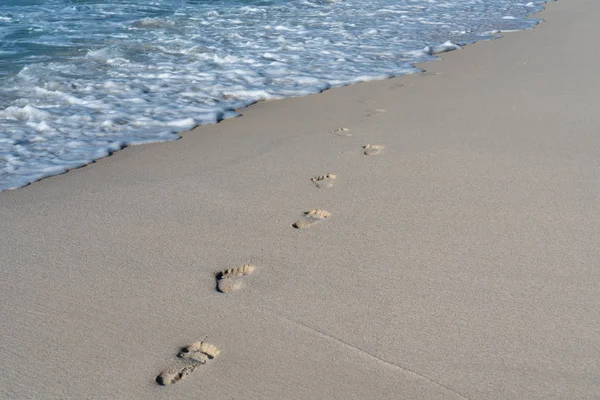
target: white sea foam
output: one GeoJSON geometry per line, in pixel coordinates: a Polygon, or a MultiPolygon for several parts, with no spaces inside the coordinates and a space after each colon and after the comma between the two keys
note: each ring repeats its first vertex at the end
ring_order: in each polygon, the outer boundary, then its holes
{"type": "Polygon", "coordinates": [[[236,115],[235,109],[260,100],[303,95],[350,83],[416,72],[412,63],[434,59],[435,54],[456,49],[473,41],[492,38],[491,33],[532,27],[537,22],[523,18],[541,7],[542,0],[525,3],[514,0],[371,0],[232,0],[216,3],[203,0],[156,0],[142,5],[132,0],[104,0],[74,3],[67,0],[48,0],[38,6],[0,5],[0,53],[11,57],[0,81],[0,190],[19,187],[33,181],[83,165],[128,145],[177,139],[176,132],[236,115]]]}

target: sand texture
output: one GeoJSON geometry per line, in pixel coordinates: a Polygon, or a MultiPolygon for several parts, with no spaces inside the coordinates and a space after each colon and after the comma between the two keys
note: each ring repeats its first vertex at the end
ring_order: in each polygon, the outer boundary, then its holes
{"type": "Polygon", "coordinates": [[[184,133],[180,141],[128,148],[89,166],[15,190],[0,193],[0,399],[305,399],[591,399],[600,396],[600,107],[599,52],[595,51],[600,33],[600,3],[596,0],[561,0],[537,16],[548,21],[531,30],[442,55],[444,60],[423,65],[430,73],[344,87],[308,97],[260,103],[242,111],[243,117],[184,133]],[[228,277],[231,293],[219,292],[217,272],[249,264],[257,266],[255,274],[228,277]],[[203,338],[221,352],[214,361],[203,351],[192,357],[176,357],[185,347],[203,338]],[[300,230],[290,226],[308,210],[327,210],[331,216],[300,230]],[[323,191],[310,179],[334,172],[335,184],[323,191]]]}

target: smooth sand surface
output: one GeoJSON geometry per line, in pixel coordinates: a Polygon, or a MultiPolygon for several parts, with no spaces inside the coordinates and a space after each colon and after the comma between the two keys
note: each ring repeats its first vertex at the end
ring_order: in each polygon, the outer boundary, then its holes
{"type": "Polygon", "coordinates": [[[309,97],[259,103],[243,111],[243,117],[199,128],[175,142],[129,148],[92,165],[15,190],[0,193],[0,399],[591,399],[600,397],[600,83],[599,72],[600,3],[596,0],[562,0],[535,17],[548,21],[531,30],[443,55],[444,60],[423,65],[430,73],[340,88],[309,97]],[[177,384],[161,387],[153,379],[175,363],[179,348],[207,337],[222,353],[177,384]],[[253,274],[241,277],[236,291],[218,293],[214,273],[246,264],[257,266],[253,274]],[[312,208],[331,213],[303,230],[290,226],[312,208]],[[311,178],[335,173],[331,187],[318,188],[311,178]],[[379,154],[365,155],[365,144],[385,145],[379,154]],[[352,136],[329,132],[344,126],[352,136]]]}

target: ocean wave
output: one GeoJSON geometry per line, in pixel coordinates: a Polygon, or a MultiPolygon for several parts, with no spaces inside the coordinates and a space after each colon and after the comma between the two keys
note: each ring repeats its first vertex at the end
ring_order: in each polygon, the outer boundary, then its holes
{"type": "Polygon", "coordinates": [[[434,59],[436,53],[453,50],[473,41],[492,38],[492,32],[529,28],[537,22],[524,17],[539,9],[543,1],[524,3],[513,0],[448,0],[424,3],[420,0],[338,0],[277,0],[213,2],[193,0],[177,2],[158,0],[144,6],[130,0],[103,0],[76,4],[67,0],[49,0],[38,6],[0,6],[0,14],[10,16],[0,19],[1,52],[12,51],[11,62],[15,71],[8,68],[0,87],[0,190],[19,187],[41,178],[83,165],[128,145],[178,139],[177,132],[237,115],[235,109],[261,100],[303,95],[346,84],[416,72],[413,63],[434,59]]]}

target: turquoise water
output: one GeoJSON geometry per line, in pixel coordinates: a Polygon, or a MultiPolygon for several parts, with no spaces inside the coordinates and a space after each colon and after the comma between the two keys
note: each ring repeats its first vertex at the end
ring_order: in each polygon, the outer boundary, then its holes
{"type": "Polygon", "coordinates": [[[493,32],[531,28],[537,21],[524,18],[541,8],[542,1],[524,2],[512,0],[343,0],[229,0],[225,1],[163,0],[136,2],[129,0],[1,0],[0,8],[0,190],[20,187],[33,181],[83,165],[128,145],[178,139],[176,132],[236,115],[234,109],[259,100],[311,94],[335,86],[415,72],[412,63],[433,59],[433,53],[492,37],[493,32]]]}

